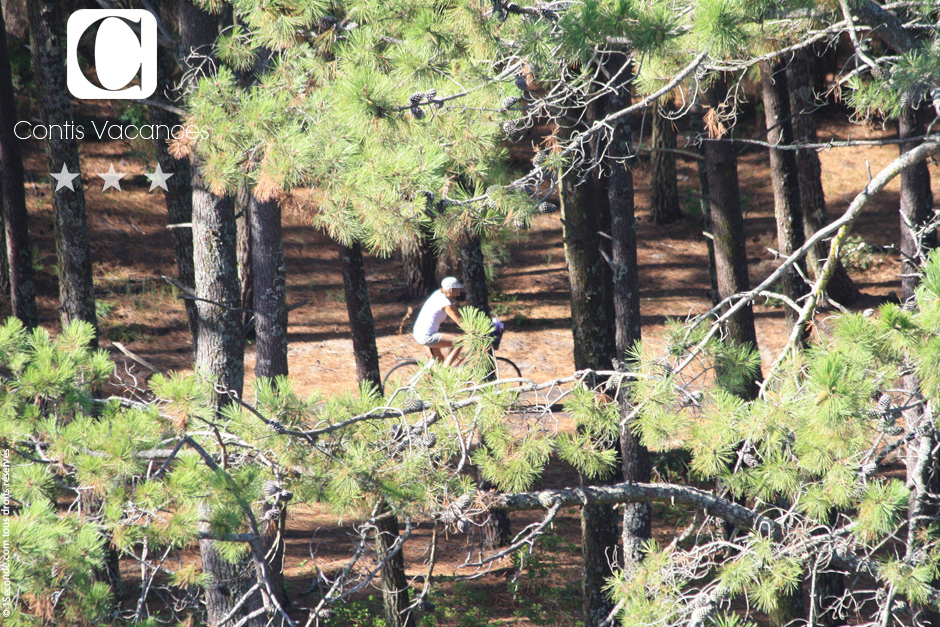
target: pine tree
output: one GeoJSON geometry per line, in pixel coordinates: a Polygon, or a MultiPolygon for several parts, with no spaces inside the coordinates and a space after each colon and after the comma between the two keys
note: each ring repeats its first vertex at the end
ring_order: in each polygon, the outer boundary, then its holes
{"type": "Polygon", "coordinates": [[[670,109],[666,107],[667,102],[660,105],[655,106],[648,116],[651,120],[652,129],[651,142],[654,151],[650,159],[651,189],[650,209],[653,222],[657,224],[670,224],[681,217],[677,186],[675,153],[668,152],[677,148],[675,123],[669,116],[670,109]]]}
{"type": "Polygon", "coordinates": [[[374,321],[371,309],[368,286],[360,242],[353,242],[351,246],[339,245],[339,255],[343,278],[346,307],[352,336],[357,375],[357,379],[360,384],[367,383],[381,391],[382,385],[374,321]]]}
{"type": "Polygon", "coordinates": [[[14,134],[14,126],[18,120],[6,36],[6,28],[2,8],[0,8],[0,181],[3,214],[5,266],[4,280],[8,280],[13,314],[22,320],[27,327],[34,327],[39,323],[36,307],[36,288],[32,273],[32,253],[29,241],[28,216],[26,208],[23,164],[19,141],[14,134]]]}
{"type": "Polygon", "coordinates": [[[281,225],[281,207],[278,201],[273,199],[261,202],[252,197],[250,208],[252,255],[253,292],[256,340],[255,376],[274,377],[288,374],[288,331],[287,327],[288,317],[286,301],[286,266],[281,225]]]}
{"type": "MultiPolygon", "coordinates": [[[[777,228],[777,244],[779,254],[787,258],[805,243],[804,220],[799,191],[796,155],[792,150],[770,148],[770,167],[774,193],[775,213],[777,228]]],[[[773,145],[792,145],[793,139],[787,79],[783,63],[762,62],[760,66],[762,91],[768,142],[773,145]]],[[[805,265],[802,261],[792,266],[782,279],[782,294],[797,304],[808,289],[803,279],[805,275],[805,265]]],[[[787,327],[791,328],[797,321],[799,313],[786,304],[784,308],[787,327]]]]}
{"type": "MultiPolygon", "coordinates": [[[[703,150],[708,179],[710,211],[719,296],[722,300],[750,289],[745,245],[746,239],[740,201],[737,173],[737,160],[734,146],[719,135],[716,141],[705,141],[703,150]]],[[[757,345],[752,306],[746,305],[727,321],[727,339],[736,344],[756,349],[757,345]]],[[[708,107],[706,115],[706,124],[719,124],[716,111],[726,95],[726,86],[719,78],[717,83],[708,89],[705,96],[708,107]]],[[[746,385],[745,397],[756,398],[758,381],[756,377],[746,385]]]]}
{"type": "MultiPolygon", "coordinates": [[[[612,267],[617,359],[627,368],[634,365],[630,358],[641,339],[641,328],[636,223],[632,163],[628,158],[632,155],[630,140],[631,128],[628,122],[624,121],[615,126],[610,141],[611,174],[608,183],[608,194],[611,217],[612,267]]],[[[647,450],[638,440],[628,419],[632,410],[628,393],[626,389],[618,391],[622,423],[619,434],[622,480],[629,482],[644,482],[650,480],[650,463],[647,450]]],[[[651,536],[651,509],[648,504],[625,504],[622,520],[621,538],[625,565],[629,562],[639,562],[643,555],[643,546],[651,536]]],[[[627,107],[631,99],[629,89],[625,87],[609,95],[608,108],[617,110],[627,107]]],[[[611,70],[618,71],[626,60],[617,55],[607,65],[611,70]]]]}
{"type": "MultiPolygon", "coordinates": [[[[794,142],[798,144],[812,144],[818,141],[814,113],[819,108],[813,90],[813,77],[809,59],[805,51],[798,51],[786,66],[786,74],[788,83],[794,142]]],[[[803,210],[804,234],[808,239],[828,223],[824,190],[822,184],[820,159],[816,151],[811,149],[798,149],[796,153],[801,206],[803,210]]],[[[835,267],[827,289],[827,295],[845,307],[853,303],[861,296],[840,260],[835,267]]],[[[820,243],[808,251],[806,258],[807,269],[813,277],[817,277],[829,250],[820,243]]]]}
{"type": "MultiPolygon", "coordinates": [[[[63,187],[56,192],[56,181],[52,182],[61,318],[63,323],[82,319],[97,328],[89,236],[85,206],[84,191],[80,179],[73,181],[74,189],[63,187]]],[[[33,68],[37,86],[40,112],[44,125],[60,125],[62,129],[74,123],[69,96],[66,87],[65,65],[61,48],[62,26],[58,3],[42,0],[29,0],[28,5],[33,68]]],[[[47,162],[50,172],[58,172],[64,167],[71,173],[81,172],[77,142],[73,134],[51,133],[45,143],[47,162]]]]}
{"type": "MultiPolygon", "coordinates": [[[[172,172],[173,176],[166,180],[167,190],[164,195],[167,208],[167,220],[170,225],[187,225],[192,223],[192,195],[190,166],[184,159],[177,159],[170,153],[168,144],[171,137],[160,134],[154,140],[158,162],[163,172],[172,172]]],[[[165,125],[170,130],[181,123],[180,115],[172,109],[170,99],[180,96],[175,89],[174,77],[177,69],[185,66],[185,59],[178,58],[176,50],[159,47],[157,61],[157,75],[158,89],[150,99],[159,104],[148,105],[148,114],[150,122],[155,125],[165,125]]],[[[170,230],[173,241],[178,281],[192,289],[195,285],[193,261],[193,237],[191,227],[179,226],[170,230]]],[[[197,340],[197,313],[195,300],[184,299],[187,320],[195,349],[197,340]]],[[[188,37],[194,25],[190,23],[178,25],[180,33],[186,32],[188,37]]],[[[157,0],[153,3],[157,10],[166,5],[157,0]]],[[[173,4],[178,13],[181,2],[173,4]]]]}

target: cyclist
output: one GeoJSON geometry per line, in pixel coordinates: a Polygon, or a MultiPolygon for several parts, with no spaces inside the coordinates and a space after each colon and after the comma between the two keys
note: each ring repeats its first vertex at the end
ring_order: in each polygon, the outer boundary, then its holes
{"type": "Polygon", "coordinates": [[[439,329],[442,322],[449,316],[456,324],[461,325],[461,318],[454,301],[462,298],[464,286],[456,277],[445,277],[441,283],[441,288],[435,291],[427,300],[419,312],[413,331],[413,336],[417,342],[428,349],[433,358],[443,362],[445,366],[450,366],[457,358],[461,351],[461,347],[455,347],[453,343],[458,334],[440,332],[439,329]],[[445,358],[443,351],[446,347],[450,349],[445,358]]]}

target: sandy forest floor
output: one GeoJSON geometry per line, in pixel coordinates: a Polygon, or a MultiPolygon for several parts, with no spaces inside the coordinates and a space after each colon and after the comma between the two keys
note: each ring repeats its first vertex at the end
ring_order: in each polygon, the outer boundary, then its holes
{"type": "MultiPolygon", "coordinates": [[[[162,192],[150,194],[144,174],[157,164],[148,142],[85,142],[81,143],[83,174],[95,267],[96,292],[102,317],[102,347],[123,359],[111,342],[118,341],[162,370],[191,369],[192,349],[181,301],[160,277],[176,273],[162,192]],[[125,192],[102,192],[97,172],[106,172],[110,162],[130,175],[120,182],[125,192]]],[[[496,267],[492,301],[508,329],[500,353],[516,362],[526,376],[540,381],[573,372],[568,290],[558,214],[539,217],[530,230],[505,239],[509,262],[496,267]]],[[[291,312],[289,366],[299,391],[330,393],[355,389],[355,373],[336,247],[325,235],[310,227],[308,217],[294,212],[283,219],[288,271],[288,303],[310,301],[291,312]]],[[[577,619],[579,521],[573,509],[561,516],[514,596],[508,584],[509,563],[468,584],[445,583],[436,613],[440,624],[472,626],[488,623],[523,625],[546,624],[573,625],[577,619]]],[[[698,208],[697,175],[694,163],[680,160],[678,167],[681,202],[686,215],[677,225],[657,226],[649,222],[649,162],[642,162],[636,170],[639,255],[644,340],[655,346],[660,344],[665,320],[701,312],[709,308],[706,248],[698,208]]],[[[899,182],[895,181],[867,207],[854,232],[872,247],[854,258],[850,271],[866,298],[852,306],[858,309],[875,306],[899,287],[899,257],[883,248],[897,243],[899,182]]],[[[420,354],[409,333],[421,301],[401,301],[401,259],[367,258],[366,264],[383,372],[398,358],[420,354]]],[[[767,151],[751,147],[740,155],[739,172],[752,285],[774,269],[775,230],[767,151]]],[[[317,507],[297,507],[290,521],[287,577],[295,594],[309,588],[314,552],[321,566],[349,554],[349,527],[317,507]]],[[[48,171],[38,141],[27,149],[28,199],[43,324],[53,329],[58,324],[55,258],[48,171]]],[[[867,181],[866,161],[874,174],[897,156],[897,146],[836,149],[820,153],[830,217],[839,214],[867,181]]],[[[766,365],[786,339],[782,309],[759,305],[756,309],[758,341],[766,365]]],[[[820,138],[878,138],[892,132],[828,120],[820,129],[820,138]]],[[[405,550],[410,574],[421,574],[430,528],[422,524],[405,550]]],[[[454,574],[470,548],[468,537],[449,537],[439,575],[454,574]]],[[[658,506],[656,536],[664,537],[682,523],[688,512],[658,506]]],[[[343,616],[343,625],[369,625],[378,605],[367,598],[343,616]]],[[[542,485],[559,485],[577,480],[570,467],[553,464],[542,485]]],[[[940,198],[940,167],[930,164],[935,196],[940,198]]],[[[253,346],[246,348],[246,375],[252,378],[253,346]]],[[[513,516],[517,531],[535,516],[513,516]]],[[[9,301],[0,300],[0,315],[10,315],[9,301]]],[[[309,603],[309,597],[299,597],[299,607],[309,603]]]]}

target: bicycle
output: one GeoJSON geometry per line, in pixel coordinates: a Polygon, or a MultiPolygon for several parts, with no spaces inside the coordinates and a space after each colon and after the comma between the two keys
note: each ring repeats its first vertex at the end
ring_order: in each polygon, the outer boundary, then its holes
{"type": "MultiPolygon", "coordinates": [[[[521,372],[518,366],[507,358],[496,356],[495,352],[499,347],[504,330],[503,324],[498,319],[493,318],[494,327],[493,338],[489,351],[495,365],[494,371],[490,373],[487,379],[502,379],[521,378],[521,372]]],[[[388,381],[398,382],[402,385],[395,385],[391,387],[401,387],[407,384],[420,370],[419,360],[413,358],[404,358],[398,360],[382,379],[383,387],[389,388],[388,381]]]]}

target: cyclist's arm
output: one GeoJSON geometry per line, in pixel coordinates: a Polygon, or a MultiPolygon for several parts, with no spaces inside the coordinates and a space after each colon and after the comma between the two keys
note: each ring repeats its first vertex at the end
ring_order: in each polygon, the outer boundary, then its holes
{"type": "Polygon", "coordinates": [[[447,305],[444,309],[445,313],[458,325],[461,325],[461,320],[459,312],[455,305],[447,305]]]}

